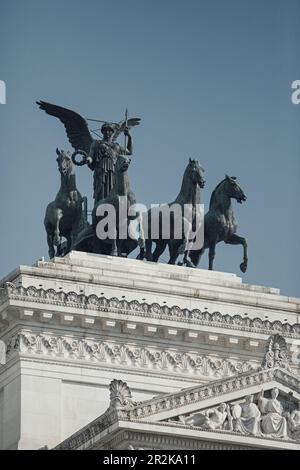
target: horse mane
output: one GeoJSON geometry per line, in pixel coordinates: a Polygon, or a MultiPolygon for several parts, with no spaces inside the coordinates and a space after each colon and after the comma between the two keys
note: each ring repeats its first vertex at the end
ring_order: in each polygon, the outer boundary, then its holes
{"type": "Polygon", "coordinates": [[[226,178],[222,180],[215,188],[211,195],[209,205],[209,209],[211,209],[211,207],[213,200],[215,196],[215,194],[217,190],[221,185],[222,184],[223,184],[226,178]]]}

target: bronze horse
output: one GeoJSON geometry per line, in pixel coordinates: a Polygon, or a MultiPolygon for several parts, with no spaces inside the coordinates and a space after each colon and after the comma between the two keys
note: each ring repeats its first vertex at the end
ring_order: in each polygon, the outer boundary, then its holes
{"type": "Polygon", "coordinates": [[[227,244],[238,245],[243,245],[243,261],[240,265],[241,272],[246,272],[248,263],[247,242],[245,238],[241,237],[236,234],[237,228],[237,224],[230,199],[235,199],[239,204],[246,200],[246,196],[241,188],[238,184],[235,177],[230,177],[226,175],[225,179],[218,184],[212,194],[210,200],[209,211],[206,213],[204,221],[204,246],[199,250],[190,250],[189,255],[194,267],[198,266],[201,257],[205,249],[209,248],[209,270],[213,270],[213,263],[215,255],[215,248],[217,243],[223,241],[227,244]]]}
{"type": "Polygon", "coordinates": [[[115,170],[115,179],[113,188],[107,197],[97,202],[94,207],[92,216],[93,222],[94,252],[100,254],[106,254],[114,256],[120,256],[127,257],[138,245],[139,242],[142,247],[144,243],[143,238],[142,225],[140,222],[140,214],[134,211],[130,216],[130,209],[133,209],[136,203],[136,199],[135,195],[131,189],[128,174],[128,170],[131,159],[125,155],[120,155],[117,160],[115,170]],[[115,215],[112,225],[113,233],[105,239],[100,239],[98,231],[98,224],[104,222],[106,215],[98,213],[105,210],[105,207],[112,208],[115,215]],[[132,221],[139,221],[139,240],[129,236],[132,221]],[[120,235],[123,230],[123,237],[120,235]]]}
{"type": "Polygon", "coordinates": [[[189,208],[194,214],[200,202],[200,189],[204,187],[205,183],[204,176],[204,170],[197,160],[189,159],[189,162],[185,170],[180,191],[175,200],[171,203],[152,208],[147,211],[146,215],[143,216],[144,226],[146,252],[142,249],[137,259],[142,259],[146,258],[149,261],[157,262],[167,246],[169,246],[170,255],[169,264],[175,264],[178,256],[184,253],[189,242],[189,237],[195,218],[191,213],[188,221],[184,216],[186,209],[189,208]],[[169,226],[169,233],[165,235],[163,226],[166,222],[169,226]],[[164,209],[170,210],[168,218],[164,218],[164,209]],[[157,234],[153,235],[152,231],[153,225],[157,225],[157,234]],[[179,209],[179,215],[172,211],[172,207],[179,209]],[[152,243],[157,244],[152,254],[152,243]],[[176,223],[180,233],[176,234],[177,230],[176,223]]]}
{"type": "Polygon", "coordinates": [[[72,245],[76,238],[81,221],[83,216],[82,211],[82,205],[83,199],[76,187],[76,183],[74,169],[70,156],[62,150],[56,149],[58,168],[61,175],[61,185],[54,201],[48,204],[45,215],[44,224],[47,233],[48,251],[50,259],[55,256],[61,256],[62,254],[60,247],[62,246],[61,237],[65,237],[67,241],[66,248],[63,254],[68,253],[71,249],[72,245]],[[55,251],[55,245],[57,248],[56,253],[55,251]]]}

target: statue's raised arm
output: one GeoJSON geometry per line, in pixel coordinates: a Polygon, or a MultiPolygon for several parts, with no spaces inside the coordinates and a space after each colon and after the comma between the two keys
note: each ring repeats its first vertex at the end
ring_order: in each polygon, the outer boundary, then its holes
{"type": "Polygon", "coordinates": [[[131,128],[140,124],[141,119],[139,118],[128,118],[130,119],[125,118],[125,119],[115,124],[115,128],[113,137],[113,141],[116,141],[120,134],[123,132],[125,136],[126,136],[128,140],[127,143],[126,148],[124,148],[124,153],[128,155],[132,155],[133,153],[133,147],[132,138],[130,132],[129,132],[131,128]]]}

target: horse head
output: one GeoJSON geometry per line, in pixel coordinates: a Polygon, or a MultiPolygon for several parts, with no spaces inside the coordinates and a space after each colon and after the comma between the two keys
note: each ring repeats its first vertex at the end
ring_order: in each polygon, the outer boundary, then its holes
{"type": "Polygon", "coordinates": [[[57,147],[56,152],[58,156],[56,160],[58,164],[58,169],[62,176],[69,176],[73,171],[73,166],[71,158],[69,153],[62,150],[60,152],[58,148],[57,147]]]}
{"type": "Polygon", "coordinates": [[[205,171],[198,161],[190,158],[189,161],[186,171],[186,173],[189,179],[189,181],[197,185],[201,188],[204,188],[205,185],[204,172],[205,171]]]}
{"type": "Polygon", "coordinates": [[[241,202],[246,201],[247,197],[242,189],[236,181],[236,177],[232,176],[233,177],[226,175],[224,182],[225,186],[225,190],[228,197],[235,199],[239,203],[243,203],[241,202]]]}
{"type": "Polygon", "coordinates": [[[117,160],[116,167],[116,173],[123,173],[127,171],[129,167],[131,160],[127,155],[120,155],[117,160]]]}

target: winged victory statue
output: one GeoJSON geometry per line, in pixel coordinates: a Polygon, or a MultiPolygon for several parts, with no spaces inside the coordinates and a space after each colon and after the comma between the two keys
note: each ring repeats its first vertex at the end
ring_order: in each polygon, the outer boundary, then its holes
{"type": "Polygon", "coordinates": [[[37,101],[38,106],[48,114],[58,118],[64,125],[69,141],[74,148],[74,152],[72,158],[73,163],[79,166],[86,164],[94,173],[94,203],[106,198],[114,186],[114,180],[116,164],[118,157],[122,155],[132,155],[133,149],[133,143],[129,130],[140,123],[140,118],[127,118],[127,110],[125,114],[125,119],[117,123],[94,120],[103,123],[101,129],[103,136],[101,140],[94,139],[89,130],[87,120],[79,114],[69,109],[43,101],[37,101]],[[122,132],[125,136],[125,143],[124,147],[115,142],[122,132]],[[80,162],[76,159],[77,155],[83,156],[80,162]]]}

